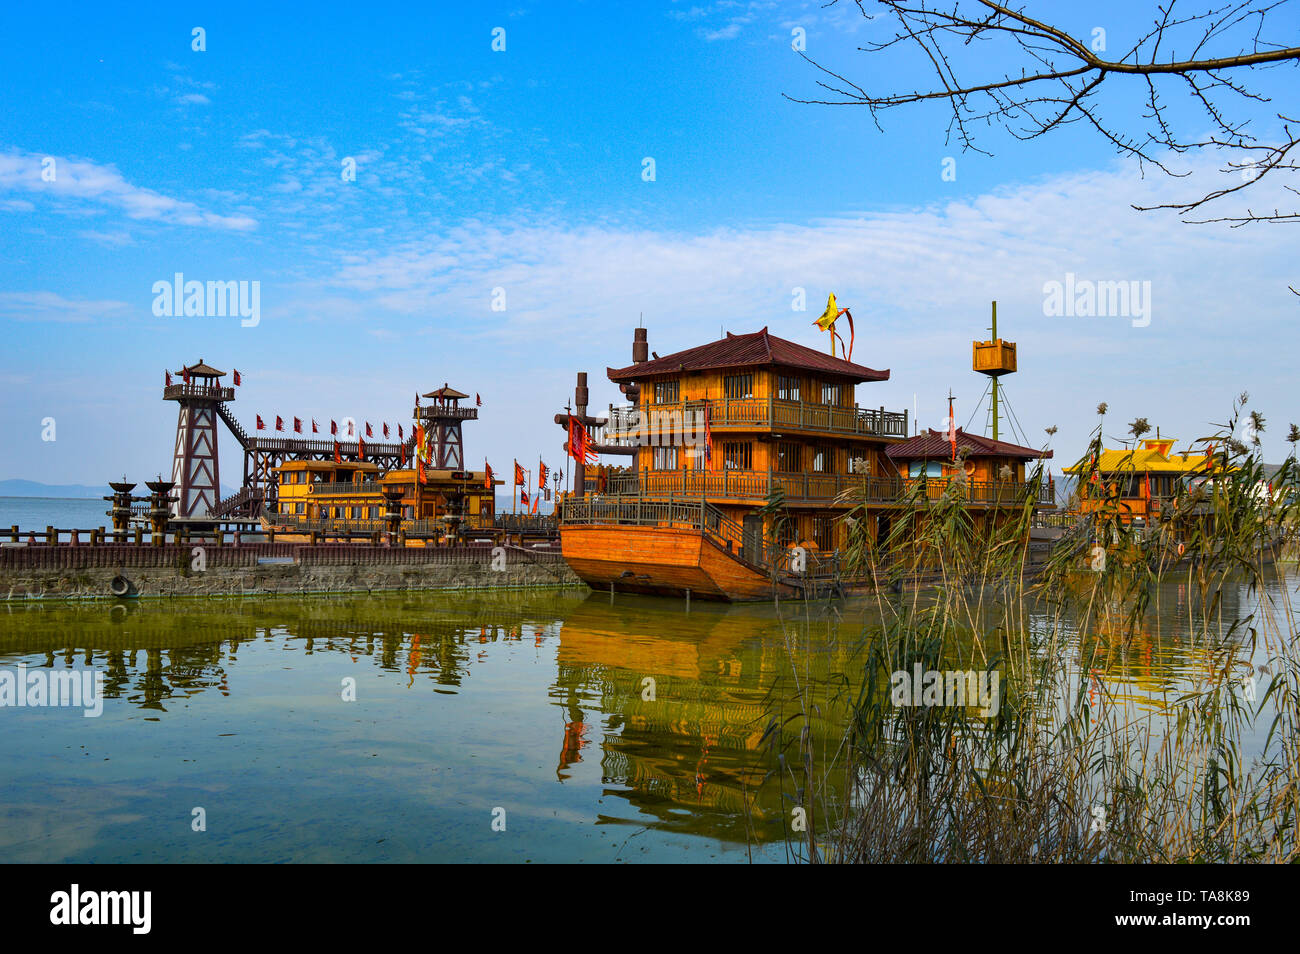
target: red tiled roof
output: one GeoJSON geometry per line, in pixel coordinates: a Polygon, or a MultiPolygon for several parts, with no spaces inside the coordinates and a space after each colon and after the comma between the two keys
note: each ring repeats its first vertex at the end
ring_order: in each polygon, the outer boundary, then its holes
{"type": "MultiPolygon", "coordinates": [[[[965,450],[967,458],[983,457],[1052,458],[1054,451],[1043,451],[968,433],[959,427],[956,434],[958,454],[965,450]]],[[[889,446],[885,452],[890,459],[915,460],[934,458],[951,458],[952,446],[945,431],[928,429],[926,433],[919,434],[903,442],[889,446]]]]}
{"type": "Polygon", "coordinates": [[[648,361],[617,369],[607,368],[608,378],[614,382],[627,382],[658,374],[749,366],[770,366],[787,367],[845,377],[857,382],[888,380],[889,370],[879,371],[836,357],[770,334],[765,327],[757,332],[739,335],[728,333],[726,338],[648,361]]]}

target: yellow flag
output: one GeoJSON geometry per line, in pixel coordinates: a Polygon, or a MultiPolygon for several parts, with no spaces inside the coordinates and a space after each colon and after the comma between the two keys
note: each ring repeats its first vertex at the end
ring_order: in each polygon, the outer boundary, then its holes
{"type": "Polygon", "coordinates": [[[838,310],[834,294],[829,294],[828,304],[826,310],[821,317],[817,319],[815,323],[820,330],[825,331],[832,328],[838,316],[838,310]]]}

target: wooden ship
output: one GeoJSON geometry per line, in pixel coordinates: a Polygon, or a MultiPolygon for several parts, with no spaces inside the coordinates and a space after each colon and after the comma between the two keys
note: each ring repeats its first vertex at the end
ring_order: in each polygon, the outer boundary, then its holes
{"type": "MultiPolygon", "coordinates": [[[[597,589],[732,600],[843,592],[867,582],[846,577],[840,558],[848,535],[847,512],[862,506],[871,543],[883,542],[899,508],[913,506],[911,464],[927,464],[926,436],[910,442],[908,412],[860,405],[857,386],[888,380],[889,370],[878,370],[772,335],[766,327],[658,357],[649,355],[645,329],[638,328],[633,343],[633,364],[606,371],[630,402],[603,419],[587,418],[599,431],[595,449],[618,448],[632,460],[628,469],[607,474],[600,489],[576,486],[560,507],[560,538],[566,563],[587,583],[597,589]]],[[[1024,462],[1038,451],[995,441],[980,445],[988,453],[971,463],[987,468],[988,479],[968,484],[968,499],[974,508],[1021,508],[1033,487],[1024,480],[1024,462]]],[[[952,475],[927,476],[927,484],[939,492],[952,475]]]]}

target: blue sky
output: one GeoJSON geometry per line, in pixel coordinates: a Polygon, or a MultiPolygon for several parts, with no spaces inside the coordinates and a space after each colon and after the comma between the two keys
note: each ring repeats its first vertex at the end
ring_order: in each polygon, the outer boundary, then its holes
{"type": "MultiPolygon", "coordinates": [[[[617,400],[603,368],[626,364],[639,314],[659,354],[760,327],[819,348],[826,344],[810,324],[832,290],[858,319],[857,361],[894,372],[891,381],[859,388],[860,403],[918,410],[922,424],[938,426],[951,387],[964,423],[987,383],[970,370],[970,338],[983,335],[996,297],[1003,336],[1019,341],[1021,372],[1006,381],[1012,406],[1032,443],[1056,424],[1057,468],[1083,447],[1099,400],[1110,402],[1109,435],[1140,414],[1184,441],[1207,433],[1243,389],[1267,419],[1266,456],[1280,460],[1286,423],[1300,418],[1293,391],[1297,269],[1287,228],[1192,226],[1129,207],[1193,194],[1226,157],[1181,157],[1190,179],[1145,176],[1080,126],[1025,144],[990,129],[981,156],[945,143],[946,116],[938,106],[891,113],[878,131],[862,108],[801,105],[782,96],[817,97],[817,72],[790,49],[792,28],[805,29],[809,55],[876,88],[911,88],[928,80],[911,58],[870,59],[856,48],[884,30],[849,3],[689,3],[312,6],[307,14],[269,4],[70,9],[55,21],[42,8],[13,7],[0,42],[6,93],[0,124],[0,425],[3,477],[97,484],[124,472],[139,479],[169,470],[175,408],[159,399],[164,370],[198,358],[244,374],[237,414],[406,421],[413,394],[447,383],[484,398],[481,422],[466,429],[469,460],[561,462],[561,435],[549,418],[570,397],[575,370],[589,371],[596,406],[617,400]],[[1151,282],[1151,323],[1045,316],[1043,284],[1070,273],[1081,279],[1151,282]],[[179,272],[188,279],[261,282],[261,320],[154,316],[152,285],[179,272]],[[45,417],[57,420],[57,441],[41,440],[45,417]],[[795,288],[806,289],[807,312],[791,310],[795,288]],[[192,28],[204,28],[206,50],[192,51],[192,28]],[[505,289],[505,311],[490,308],[495,288],[505,289]],[[505,51],[490,48],[496,27],[505,29],[505,51]],[[356,160],[355,182],[340,175],[345,159],[356,160]],[[642,179],[644,158],[655,160],[655,181],[642,179]],[[955,159],[955,180],[941,177],[945,157],[955,159]],[[41,179],[45,158],[54,159],[55,181],[41,179]]],[[[1135,4],[1099,3],[1060,13],[1061,3],[1028,5],[1086,37],[1099,24],[1115,49],[1143,23],[1135,4]]],[[[1251,81],[1279,99],[1253,113],[1264,132],[1274,112],[1294,109],[1294,72],[1274,70],[1251,81]]],[[[238,475],[237,445],[223,433],[226,485],[238,475]]],[[[1141,109],[1120,97],[1106,104],[1121,125],[1141,109]]],[[[1174,116],[1198,123],[1177,96],[1169,97],[1174,116]]],[[[1286,203],[1264,187],[1255,206],[1286,203]]],[[[1294,37],[1297,16],[1276,23],[1294,37]]]]}

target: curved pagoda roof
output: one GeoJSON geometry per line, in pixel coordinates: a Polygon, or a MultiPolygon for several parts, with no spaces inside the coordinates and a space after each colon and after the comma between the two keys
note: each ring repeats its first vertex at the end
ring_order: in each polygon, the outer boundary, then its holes
{"type": "Polygon", "coordinates": [[[192,365],[183,368],[182,370],[174,373],[182,373],[187,372],[191,375],[205,376],[210,377],[220,377],[225,376],[225,372],[216,369],[208,365],[200,358],[198,362],[192,365]]]}
{"type": "Polygon", "coordinates": [[[693,371],[753,367],[786,368],[836,376],[856,382],[881,381],[890,379],[890,370],[875,370],[773,335],[765,327],[756,332],[738,335],[729,333],[723,339],[622,368],[607,368],[608,379],[617,383],[629,382],[657,375],[693,371]]]}
{"type": "Polygon", "coordinates": [[[1081,465],[1077,464],[1064,468],[1064,473],[1075,474],[1086,473],[1093,469],[1102,474],[1137,472],[1187,475],[1206,471],[1213,466],[1213,458],[1208,454],[1194,454],[1180,455],[1171,453],[1174,443],[1174,438],[1143,439],[1142,448],[1128,449],[1103,449],[1094,467],[1088,463],[1081,465]]]}
{"type": "Polygon", "coordinates": [[[433,391],[421,395],[427,398],[437,398],[458,400],[468,398],[468,395],[450,387],[445,382],[442,387],[433,391]]]}

